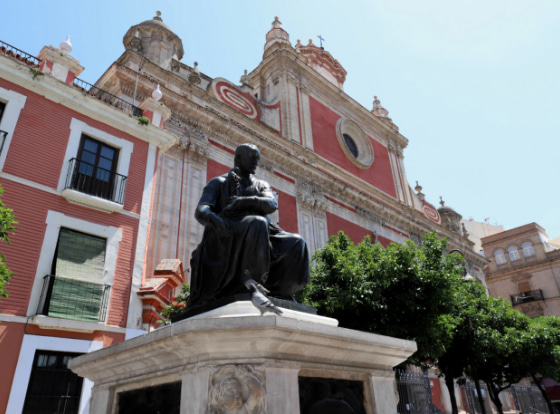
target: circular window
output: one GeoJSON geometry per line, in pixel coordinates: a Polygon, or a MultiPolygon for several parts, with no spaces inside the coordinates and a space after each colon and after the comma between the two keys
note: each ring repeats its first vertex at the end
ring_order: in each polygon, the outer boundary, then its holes
{"type": "Polygon", "coordinates": [[[345,154],[352,163],[362,169],[367,169],[372,165],[374,158],[374,154],[373,147],[369,138],[357,123],[349,119],[342,118],[338,122],[336,128],[337,138],[342,149],[345,154]]]}

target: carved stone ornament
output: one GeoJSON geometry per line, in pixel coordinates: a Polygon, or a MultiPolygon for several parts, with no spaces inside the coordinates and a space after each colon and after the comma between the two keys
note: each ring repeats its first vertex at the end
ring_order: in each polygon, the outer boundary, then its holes
{"type": "Polygon", "coordinates": [[[207,414],[266,414],[266,396],[264,376],[258,367],[250,365],[226,365],[215,369],[210,382],[207,414]]]}

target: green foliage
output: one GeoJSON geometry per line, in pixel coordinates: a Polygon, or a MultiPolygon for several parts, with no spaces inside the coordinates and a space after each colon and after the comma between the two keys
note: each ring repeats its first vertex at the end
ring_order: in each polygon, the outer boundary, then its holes
{"type": "MultiPolygon", "coordinates": [[[[0,199],[0,240],[9,244],[10,242],[9,235],[12,234],[16,227],[15,216],[10,208],[8,208],[0,199]]],[[[7,267],[5,255],[0,253],[0,297],[8,297],[8,294],[5,289],[8,282],[13,274],[7,267]]],[[[0,187],[0,196],[2,195],[4,190],[0,187]]]]}
{"type": "Polygon", "coordinates": [[[140,116],[138,117],[137,117],[139,124],[143,126],[146,126],[150,124],[150,119],[144,116],[140,116]]]}
{"type": "Polygon", "coordinates": [[[173,302],[162,310],[161,314],[164,318],[163,323],[167,325],[171,323],[171,318],[176,315],[180,314],[185,308],[189,298],[190,294],[190,287],[187,283],[183,283],[181,291],[177,297],[173,301],[173,302]]]}
{"type": "Polygon", "coordinates": [[[446,239],[438,239],[434,232],[425,235],[422,246],[417,247],[410,240],[402,244],[392,243],[385,250],[381,245],[372,243],[368,236],[357,246],[341,231],[337,236],[333,236],[325,247],[315,252],[311,281],[303,294],[306,303],[316,307],[319,313],[339,319],[339,326],[417,341],[418,350],[407,362],[422,365],[436,360],[445,350],[452,338],[452,333],[456,323],[451,315],[455,298],[453,293],[462,273],[462,256],[454,254],[445,256],[446,239]]]}

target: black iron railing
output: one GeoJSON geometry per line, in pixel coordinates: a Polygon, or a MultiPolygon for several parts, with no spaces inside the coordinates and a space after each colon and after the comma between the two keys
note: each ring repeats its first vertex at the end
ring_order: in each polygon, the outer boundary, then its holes
{"type": "Polygon", "coordinates": [[[60,318],[93,322],[105,322],[108,308],[111,286],[78,280],[70,278],[51,275],[46,275],[43,279],[43,284],[37,314],[60,318]]]}
{"type": "Polygon", "coordinates": [[[78,78],[75,78],[73,84],[73,85],[89,95],[94,97],[131,115],[137,117],[143,115],[143,111],[139,108],[124,100],[101,89],[78,78]]]}
{"type": "Polygon", "coordinates": [[[65,187],[74,190],[87,194],[115,202],[119,204],[123,204],[127,177],[112,171],[104,169],[94,165],[74,158],[69,161],[69,167],[65,187]]]}
{"type": "Polygon", "coordinates": [[[2,153],[3,149],[7,135],[8,134],[6,131],[0,130],[0,156],[2,153]]]}
{"type": "Polygon", "coordinates": [[[19,49],[4,42],[0,41],[0,54],[3,54],[13,58],[33,67],[38,67],[42,61],[40,59],[19,49]]]}
{"type": "Polygon", "coordinates": [[[544,300],[542,292],[542,290],[538,289],[539,290],[534,290],[526,292],[521,293],[517,295],[512,295],[511,298],[512,305],[517,305],[525,303],[537,301],[542,300],[544,300]]]}

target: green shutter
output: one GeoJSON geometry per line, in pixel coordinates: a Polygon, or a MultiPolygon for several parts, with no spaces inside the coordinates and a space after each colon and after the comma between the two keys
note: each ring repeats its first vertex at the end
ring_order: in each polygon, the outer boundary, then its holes
{"type": "Polygon", "coordinates": [[[55,274],[48,314],[53,317],[95,322],[99,321],[99,312],[104,289],[103,278],[105,256],[106,240],[101,238],[63,228],[61,228],[58,244],[55,266],[55,274]]]}

